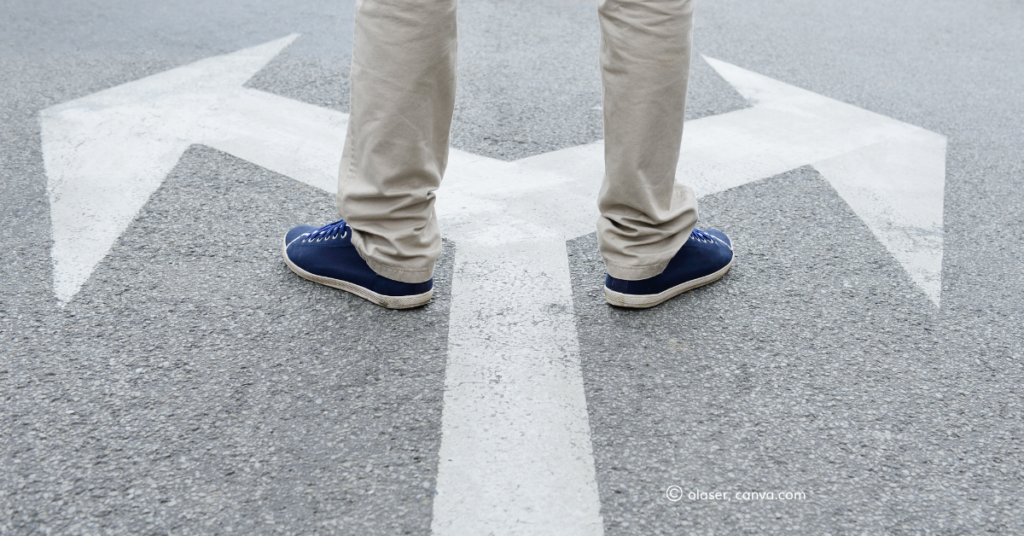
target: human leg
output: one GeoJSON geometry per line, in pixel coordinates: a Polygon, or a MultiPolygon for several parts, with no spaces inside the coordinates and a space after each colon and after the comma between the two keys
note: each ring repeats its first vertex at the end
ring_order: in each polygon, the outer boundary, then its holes
{"type": "Polygon", "coordinates": [[[692,189],[675,185],[675,171],[679,156],[690,58],[693,0],[602,0],[599,7],[602,36],[601,47],[606,173],[599,197],[598,241],[610,275],[627,280],[643,279],[659,274],[686,240],[697,219],[697,203],[692,189]]]}
{"type": "Polygon", "coordinates": [[[410,284],[429,280],[442,245],[434,210],[435,191],[439,186],[447,161],[450,128],[454,106],[456,69],[456,0],[360,0],[357,4],[351,82],[351,114],[339,177],[338,210],[354,231],[353,244],[375,273],[410,284]]]}
{"type": "Polygon", "coordinates": [[[343,220],[322,227],[300,226],[287,232],[282,250],[287,265],[303,278],[351,292],[387,308],[413,307],[427,303],[432,295],[432,272],[441,250],[441,236],[434,212],[434,196],[446,167],[455,91],[456,31],[456,0],[359,0],[356,6],[355,29],[351,82],[351,111],[339,177],[338,208],[343,220]]]}
{"type": "Polygon", "coordinates": [[[733,260],[731,240],[718,230],[705,233],[694,229],[697,219],[697,201],[691,188],[675,183],[675,172],[679,157],[692,41],[693,0],[602,0],[599,7],[602,36],[601,49],[606,173],[599,197],[598,243],[608,270],[605,291],[609,303],[626,307],[651,307],[687,290],[715,281],[727,272],[733,260]]]}

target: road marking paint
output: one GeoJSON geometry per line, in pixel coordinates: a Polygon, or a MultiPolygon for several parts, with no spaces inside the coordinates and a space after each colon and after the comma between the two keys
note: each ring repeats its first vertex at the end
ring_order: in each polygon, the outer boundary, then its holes
{"type": "Polygon", "coordinates": [[[594,229],[594,195],[572,191],[574,186],[566,178],[518,165],[464,154],[452,159],[437,203],[445,235],[455,240],[456,249],[449,330],[441,443],[432,529],[436,535],[493,534],[554,535],[600,535],[603,531],[575,324],[566,241],[594,229]]]}
{"type": "Polygon", "coordinates": [[[816,168],[862,220],[936,306],[940,304],[943,243],[943,216],[945,183],[946,137],[710,58],[705,58],[715,70],[755,106],[692,124],[683,147],[677,176],[694,180],[698,194],[710,194],[743,180],[756,180],[809,164],[816,168]],[[736,147],[726,159],[720,150],[714,157],[714,138],[707,130],[716,130],[722,142],[732,139],[736,147]],[[721,120],[745,124],[743,139],[728,138],[739,129],[708,128],[721,120]],[[731,177],[732,181],[721,181],[719,177],[731,177]]]}
{"type": "MultiPolygon", "coordinates": [[[[595,535],[603,533],[589,432],[565,245],[566,241],[594,231],[597,215],[595,198],[603,173],[603,143],[597,142],[507,163],[453,149],[436,207],[446,235],[457,244],[451,308],[440,457],[432,529],[437,534],[530,534],[595,535]]],[[[295,35],[231,54],[211,58],[43,110],[40,115],[53,230],[54,291],[62,305],[71,299],[191,144],[204,144],[334,194],[347,115],[241,86],[294,39],[295,35]]],[[[788,85],[717,60],[705,59],[754,105],[750,108],[689,122],[677,174],[705,196],[806,165],[815,166],[937,305],[941,264],[945,137],[788,85]]]]}

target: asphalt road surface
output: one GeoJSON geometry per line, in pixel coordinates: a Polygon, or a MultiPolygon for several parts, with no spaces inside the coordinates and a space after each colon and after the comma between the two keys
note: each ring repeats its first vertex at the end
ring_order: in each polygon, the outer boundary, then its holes
{"type": "MultiPolygon", "coordinates": [[[[814,166],[806,165],[701,198],[701,225],[724,229],[736,242],[737,265],[722,281],[643,312],[607,307],[600,289],[604,272],[593,233],[566,242],[601,532],[612,534],[947,534],[1024,533],[1024,191],[1024,38],[1024,4],[1010,0],[869,2],[718,0],[698,4],[687,119],[704,120],[752,106],[701,54],[946,137],[938,300],[923,290],[878,234],[814,166]]],[[[190,146],[67,304],[55,297],[51,215],[40,111],[175,68],[298,33],[299,37],[244,84],[247,88],[346,113],[353,2],[0,1],[0,534],[424,534],[432,531],[442,437],[452,289],[459,243],[447,240],[430,306],[395,312],[295,277],[280,260],[280,235],[294,224],[331,222],[336,210],[330,194],[203,144],[190,146]]],[[[459,89],[451,144],[462,151],[509,162],[594,142],[603,138],[594,2],[465,0],[460,7],[459,89]]],[[[518,527],[519,534],[545,534],[545,527],[518,527]]]]}

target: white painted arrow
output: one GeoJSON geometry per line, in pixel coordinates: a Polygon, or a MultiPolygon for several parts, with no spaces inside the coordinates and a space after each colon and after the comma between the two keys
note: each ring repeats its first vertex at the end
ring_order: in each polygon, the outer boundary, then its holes
{"type": "MultiPolygon", "coordinates": [[[[565,241],[593,231],[597,217],[595,197],[603,174],[603,145],[599,142],[508,163],[453,150],[437,207],[445,235],[457,242],[452,298],[442,433],[433,524],[435,534],[601,534],[602,528],[581,373],[565,241]]],[[[62,304],[71,299],[190,144],[202,143],[332,193],[348,116],[241,86],[296,37],[291,37],[195,63],[44,110],[41,115],[44,156],[48,175],[53,229],[54,289],[62,304]]],[[[708,62],[753,104],[751,108],[689,122],[677,173],[704,196],[807,165],[815,165],[930,299],[939,304],[945,149],[945,137],[707,58],[708,62]]]]}
{"type": "MultiPolygon", "coordinates": [[[[924,293],[938,306],[940,301],[946,137],[713,59],[703,58],[754,106],[750,108],[688,122],[676,175],[702,197],[808,165],[814,166],[872,231],[924,293]]],[[[597,181],[603,172],[603,141],[520,160],[520,164],[589,182],[597,181]]]]}
{"type": "Polygon", "coordinates": [[[241,86],[298,36],[294,35],[266,44],[187,65],[43,110],[41,114],[41,132],[51,211],[54,276],[54,291],[62,304],[72,298],[191,144],[204,144],[330,191],[334,186],[340,154],[338,132],[344,134],[347,115],[241,86]]]}

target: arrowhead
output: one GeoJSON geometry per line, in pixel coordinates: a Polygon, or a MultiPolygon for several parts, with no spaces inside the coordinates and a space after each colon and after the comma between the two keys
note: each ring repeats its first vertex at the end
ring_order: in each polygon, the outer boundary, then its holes
{"type": "Polygon", "coordinates": [[[53,241],[54,291],[62,305],[70,301],[111,247],[194,140],[190,139],[194,125],[211,106],[216,106],[219,92],[240,87],[296,38],[298,34],[226,55],[206,59],[46,109],[41,112],[41,132],[44,162],[47,171],[53,241]]]}
{"type": "Polygon", "coordinates": [[[873,145],[813,165],[818,170],[902,266],[910,277],[936,306],[940,306],[943,245],[943,220],[946,137],[922,129],[917,135],[873,145]]]}
{"type": "Polygon", "coordinates": [[[946,137],[710,58],[704,58],[724,79],[753,104],[752,108],[694,122],[694,128],[688,126],[691,143],[685,143],[678,176],[685,182],[693,178],[699,193],[708,194],[807,165],[815,167],[908,273],[912,280],[937,307],[940,303],[943,242],[943,221],[946,137]],[[727,146],[728,139],[741,144],[732,151],[709,151],[706,146],[727,146]]]}

